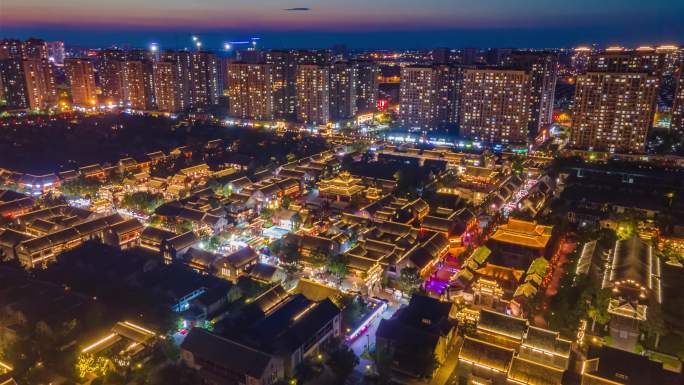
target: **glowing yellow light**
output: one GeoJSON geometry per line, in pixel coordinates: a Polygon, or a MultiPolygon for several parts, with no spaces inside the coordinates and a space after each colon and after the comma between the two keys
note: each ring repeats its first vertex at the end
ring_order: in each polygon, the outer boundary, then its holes
{"type": "Polygon", "coordinates": [[[8,371],[12,371],[13,369],[12,367],[7,364],[2,362],[1,360],[0,363],[0,367],[1,367],[7,370],[8,371]]]}
{"type": "Polygon", "coordinates": [[[94,348],[116,337],[118,335],[115,333],[113,333],[92,344],[83,349],[82,352],[85,353],[94,348]]]}
{"type": "Polygon", "coordinates": [[[671,45],[670,44],[666,45],[661,45],[656,48],[659,50],[676,50],[679,48],[675,45],[671,45]]]}
{"type": "Polygon", "coordinates": [[[150,330],[144,328],[140,326],[127,321],[125,321],[124,324],[130,327],[138,330],[145,333],[153,335],[157,335],[155,333],[150,330]]]}

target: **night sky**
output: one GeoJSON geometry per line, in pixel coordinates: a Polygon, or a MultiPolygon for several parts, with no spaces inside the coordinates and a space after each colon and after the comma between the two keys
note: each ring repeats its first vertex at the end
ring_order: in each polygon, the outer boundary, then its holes
{"type": "Polygon", "coordinates": [[[244,0],[112,0],[105,2],[93,0],[0,0],[0,37],[23,37],[36,36],[51,40],[64,40],[68,45],[87,46],[106,46],[117,43],[143,47],[155,41],[165,48],[181,48],[190,45],[190,34],[198,34],[206,48],[219,48],[224,41],[245,39],[254,36],[260,36],[264,47],[325,47],[337,43],[347,44],[350,48],[428,48],[438,46],[462,47],[467,46],[494,47],[569,47],[583,43],[636,45],[666,43],[684,43],[684,1],[680,0],[418,0],[244,0]]]}

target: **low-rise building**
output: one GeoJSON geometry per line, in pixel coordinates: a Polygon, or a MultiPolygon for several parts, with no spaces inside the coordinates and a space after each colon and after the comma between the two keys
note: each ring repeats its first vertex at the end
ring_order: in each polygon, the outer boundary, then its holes
{"type": "Polygon", "coordinates": [[[258,255],[251,247],[247,246],[242,248],[227,256],[219,259],[216,264],[218,275],[234,282],[240,277],[247,274],[251,267],[257,264],[258,260],[258,255]]]}
{"type": "Polygon", "coordinates": [[[181,357],[186,365],[198,371],[203,379],[207,384],[218,385],[228,383],[258,385],[271,385],[285,377],[283,359],[250,347],[230,339],[219,336],[201,328],[193,328],[181,345],[181,357]]]}
{"type": "Polygon", "coordinates": [[[435,357],[439,365],[444,364],[451,347],[453,346],[451,342],[455,334],[455,322],[448,318],[452,308],[452,302],[443,302],[433,298],[417,294],[412,297],[408,306],[401,309],[392,319],[381,319],[376,334],[376,344],[378,351],[383,351],[390,355],[393,369],[412,376],[431,376],[433,373],[425,373],[425,368],[421,366],[427,358],[431,360],[435,357]]]}
{"type": "Polygon", "coordinates": [[[564,339],[556,332],[530,326],[527,320],[488,310],[481,310],[475,332],[467,334],[458,355],[459,363],[456,374],[461,383],[485,383],[495,385],[511,385],[515,384],[532,385],[560,385],[566,383],[565,374],[569,367],[572,342],[564,339]]]}

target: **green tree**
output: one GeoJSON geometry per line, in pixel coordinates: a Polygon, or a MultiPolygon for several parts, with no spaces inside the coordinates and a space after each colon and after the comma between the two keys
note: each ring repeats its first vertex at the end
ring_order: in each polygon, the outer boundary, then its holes
{"type": "Polygon", "coordinates": [[[183,220],[177,223],[176,222],[176,227],[177,231],[185,233],[185,232],[192,231],[193,227],[192,223],[188,220],[183,220]]]}
{"type": "Polygon", "coordinates": [[[313,250],[309,256],[308,259],[312,266],[317,267],[323,267],[326,263],[328,259],[328,256],[325,250],[319,248],[314,250],[313,250]]]}
{"type": "Polygon", "coordinates": [[[652,294],[649,298],[647,309],[647,316],[645,321],[640,323],[641,332],[644,332],[649,340],[653,341],[654,348],[657,348],[661,337],[667,333],[667,331],[661,306],[655,299],[652,294]]]}
{"type": "Polygon", "coordinates": [[[285,242],[282,248],[281,254],[279,256],[285,263],[292,264],[300,261],[299,246],[294,242],[285,242]]]}
{"type": "Polygon", "coordinates": [[[142,191],[124,195],[122,202],[122,206],[136,211],[148,214],[153,213],[155,209],[164,203],[163,197],[161,194],[142,191]]]}
{"type": "Polygon", "coordinates": [[[338,342],[334,348],[332,348],[328,356],[327,364],[335,375],[336,381],[339,384],[344,384],[346,380],[359,363],[359,359],[353,351],[346,345],[338,342]]]}
{"type": "Polygon", "coordinates": [[[592,318],[592,332],[594,329],[594,324],[597,323],[604,325],[608,323],[610,319],[610,315],[608,312],[608,305],[611,297],[609,289],[601,289],[597,287],[593,287],[593,296],[592,300],[588,306],[587,315],[592,318]]]}
{"type": "Polygon", "coordinates": [[[78,178],[71,181],[66,182],[61,185],[61,189],[62,193],[68,196],[75,197],[90,197],[94,196],[102,185],[102,184],[99,180],[92,178],[86,178],[82,176],[78,178]]]}
{"type": "Polygon", "coordinates": [[[329,257],[327,263],[327,268],[328,272],[337,278],[341,282],[346,276],[348,272],[348,257],[343,254],[337,254],[329,257]]]}
{"type": "Polygon", "coordinates": [[[341,298],[342,308],[343,325],[347,328],[352,328],[356,326],[361,319],[363,315],[365,307],[362,301],[361,297],[353,295],[346,295],[341,298]]]}
{"type": "Polygon", "coordinates": [[[401,270],[399,281],[399,285],[402,291],[406,294],[412,295],[415,292],[422,282],[418,269],[414,267],[407,267],[401,270]]]}

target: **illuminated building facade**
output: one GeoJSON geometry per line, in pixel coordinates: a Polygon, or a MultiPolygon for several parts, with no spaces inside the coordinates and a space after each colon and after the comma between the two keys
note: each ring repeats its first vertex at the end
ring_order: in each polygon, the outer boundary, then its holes
{"type": "Polygon", "coordinates": [[[17,39],[3,39],[0,43],[0,60],[11,59],[18,59],[23,57],[23,50],[24,46],[22,41],[17,39]]]}
{"type": "Polygon", "coordinates": [[[329,98],[330,104],[330,116],[332,120],[343,119],[348,119],[354,117],[357,111],[356,97],[357,85],[357,74],[355,66],[351,65],[346,62],[338,62],[330,65],[330,94],[329,98]]]}
{"type": "Polygon", "coordinates": [[[97,103],[97,97],[95,79],[94,66],[92,62],[82,59],[64,59],[65,71],[70,84],[71,95],[73,104],[78,106],[91,107],[97,103]]]}
{"type": "Polygon", "coordinates": [[[464,69],[459,116],[459,124],[462,136],[485,141],[499,143],[525,143],[528,138],[529,104],[530,92],[530,76],[524,70],[484,69],[464,69]]]}
{"type": "Polygon", "coordinates": [[[296,107],[296,86],[295,88],[297,69],[295,57],[292,51],[286,50],[272,50],[265,53],[265,62],[272,67],[273,106],[275,118],[288,118],[295,115],[296,107]]]}
{"type": "Polygon", "coordinates": [[[122,86],[123,82],[123,67],[122,63],[126,60],[126,52],[119,49],[108,49],[99,51],[97,63],[97,72],[99,84],[101,89],[103,98],[105,103],[115,105],[123,102],[122,86]]]}
{"type": "Polygon", "coordinates": [[[379,84],[378,77],[380,74],[380,69],[378,65],[371,61],[355,61],[353,64],[357,76],[356,89],[356,104],[358,112],[373,112],[377,110],[377,101],[379,84]]]}
{"type": "Polygon", "coordinates": [[[684,59],[681,59],[679,67],[679,72],[676,87],[673,105],[672,113],[671,128],[672,130],[681,132],[684,131],[684,59]]]}
{"type": "Polygon", "coordinates": [[[631,50],[616,46],[614,47],[609,47],[602,51],[596,53],[592,56],[587,69],[588,72],[614,72],[647,73],[651,75],[658,76],[663,74],[665,60],[665,56],[662,50],[659,51],[652,47],[648,46],[644,46],[631,50]]]}
{"type": "Polygon", "coordinates": [[[0,84],[2,87],[2,95],[6,105],[15,108],[28,108],[28,97],[26,83],[24,77],[23,60],[11,58],[9,59],[0,60],[0,84]]]}
{"type": "Polygon", "coordinates": [[[432,67],[428,66],[411,66],[401,68],[400,101],[400,110],[399,114],[400,122],[403,126],[410,127],[419,127],[424,130],[432,129],[435,119],[434,101],[436,92],[436,78],[432,67]]]}
{"type": "Polygon", "coordinates": [[[145,75],[144,66],[142,61],[134,61],[132,60],[122,63],[123,72],[122,83],[122,91],[124,105],[133,109],[140,110],[145,110],[147,106],[145,75]]]}
{"type": "Polygon", "coordinates": [[[530,77],[528,105],[529,103],[529,111],[528,134],[530,138],[536,137],[539,130],[552,123],[552,117],[554,105],[555,90],[557,77],[558,58],[555,54],[539,52],[513,52],[504,59],[505,64],[514,68],[526,70],[530,77]]]}
{"type": "Polygon", "coordinates": [[[445,65],[434,66],[435,80],[434,116],[436,125],[441,128],[449,128],[457,124],[458,120],[458,103],[463,71],[462,67],[457,67],[445,65]]]}
{"type": "Polygon", "coordinates": [[[218,59],[214,54],[206,52],[199,52],[180,51],[170,54],[177,61],[180,77],[180,84],[182,104],[184,108],[199,108],[217,104],[219,95],[218,59]]]}
{"type": "Polygon", "coordinates": [[[262,120],[269,120],[273,118],[273,77],[272,66],[267,64],[252,64],[236,62],[228,65],[228,82],[229,114],[235,117],[262,120]]]}
{"type": "Polygon", "coordinates": [[[640,153],[645,150],[646,138],[652,123],[655,110],[655,101],[659,81],[657,77],[644,73],[610,73],[590,72],[577,77],[573,108],[573,125],[570,141],[571,147],[622,152],[633,152],[640,153]]]}
{"type": "Polygon", "coordinates": [[[156,61],[152,64],[153,72],[153,79],[155,100],[157,109],[164,112],[178,112],[181,107],[180,95],[178,86],[180,82],[179,80],[176,63],[171,61],[156,61]]]}
{"type": "Polygon", "coordinates": [[[56,104],[57,100],[57,93],[53,68],[49,60],[48,47],[47,43],[41,39],[30,38],[23,43],[23,59],[34,60],[36,61],[31,64],[31,69],[35,68],[35,71],[39,71],[44,74],[36,76],[43,79],[44,83],[44,88],[42,98],[45,102],[45,106],[40,108],[44,108],[56,104]]]}
{"type": "Polygon", "coordinates": [[[53,106],[56,102],[57,97],[53,71],[47,59],[47,46],[43,40],[35,39],[29,39],[23,42],[15,39],[5,39],[0,42],[0,84],[3,89],[0,93],[8,106],[18,108],[42,109],[53,106]]]}
{"type": "Polygon", "coordinates": [[[42,61],[38,59],[28,59],[23,61],[23,69],[26,88],[26,94],[29,108],[33,110],[38,109],[43,109],[49,106],[49,103],[51,99],[49,88],[49,81],[46,76],[46,72],[42,61]]]}
{"type": "Polygon", "coordinates": [[[112,60],[108,59],[103,63],[101,63],[99,72],[100,84],[105,103],[111,105],[118,105],[119,103],[123,103],[124,97],[123,93],[124,71],[124,61],[120,60],[112,60]]]}
{"type": "Polygon", "coordinates": [[[315,125],[326,124],[330,121],[329,100],[329,93],[330,89],[329,80],[329,68],[312,64],[299,65],[297,69],[296,85],[297,105],[297,120],[303,123],[315,125]]]}

